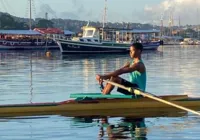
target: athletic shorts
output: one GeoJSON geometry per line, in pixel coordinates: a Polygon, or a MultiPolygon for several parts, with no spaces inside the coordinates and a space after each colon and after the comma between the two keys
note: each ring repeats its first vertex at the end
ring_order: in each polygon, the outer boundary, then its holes
{"type": "MultiPolygon", "coordinates": [[[[138,85],[136,84],[134,84],[124,79],[122,79],[121,84],[122,85],[126,86],[124,87],[129,87],[138,88],[138,85]]],[[[126,95],[132,95],[134,94],[124,89],[120,88],[118,88],[117,91],[126,95]]]]}

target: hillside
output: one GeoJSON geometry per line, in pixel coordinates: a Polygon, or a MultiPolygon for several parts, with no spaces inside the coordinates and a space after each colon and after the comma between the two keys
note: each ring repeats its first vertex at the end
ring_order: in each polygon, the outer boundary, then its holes
{"type": "MultiPolygon", "coordinates": [[[[29,29],[28,24],[29,26],[29,19],[27,18],[22,18],[13,16],[9,14],[0,12],[0,29],[29,29]]],[[[88,21],[75,20],[67,19],[52,19],[48,21],[53,23],[53,27],[59,28],[72,31],[75,32],[79,32],[81,31],[81,27],[87,25],[88,23],[88,21]]],[[[149,24],[131,23],[125,23],[127,22],[119,23],[120,22],[112,23],[110,22],[106,24],[107,27],[116,28],[120,28],[139,29],[152,29],[153,27],[153,26],[149,24]]],[[[43,19],[37,18],[34,20],[32,20],[33,28],[41,25],[38,25],[38,22],[43,19]]],[[[102,23],[98,22],[91,21],[90,20],[89,25],[96,26],[102,26],[102,23]]],[[[159,29],[159,27],[157,26],[153,28],[159,29]]]]}

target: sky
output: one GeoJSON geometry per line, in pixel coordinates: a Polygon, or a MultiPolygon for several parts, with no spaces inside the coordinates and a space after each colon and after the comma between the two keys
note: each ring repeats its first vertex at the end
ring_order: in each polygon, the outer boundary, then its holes
{"type": "MultiPolygon", "coordinates": [[[[168,25],[170,21],[170,14],[173,19],[173,25],[179,25],[179,23],[182,25],[191,24],[195,25],[200,24],[200,0],[107,0],[107,8],[106,21],[111,22],[123,22],[146,23],[150,23],[156,25],[160,25],[162,18],[164,25],[168,25]]],[[[105,0],[32,0],[32,14],[33,18],[40,17],[44,18],[47,11],[49,19],[54,18],[73,19],[91,21],[98,21],[102,22],[105,0]]],[[[0,11],[9,13],[16,16],[21,17],[29,17],[29,4],[28,4],[30,0],[0,0],[0,11]]]]}

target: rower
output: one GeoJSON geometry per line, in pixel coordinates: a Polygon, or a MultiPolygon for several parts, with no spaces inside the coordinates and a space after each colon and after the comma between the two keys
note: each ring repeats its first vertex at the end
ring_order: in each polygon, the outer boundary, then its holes
{"type": "MultiPolygon", "coordinates": [[[[130,56],[132,60],[123,66],[123,67],[112,72],[104,75],[101,75],[97,74],[96,76],[96,80],[100,82],[98,83],[101,85],[103,85],[103,80],[107,80],[108,79],[113,82],[123,85],[127,87],[131,87],[141,89],[139,90],[145,91],[146,87],[146,69],[144,64],[141,58],[141,56],[143,49],[143,45],[140,43],[133,43],[130,47],[130,56]],[[129,73],[129,81],[126,80],[118,76],[128,73],[129,73]]],[[[114,89],[114,85],[107,83],[105,87],[102,86],[102,93],[105,94],[110,94],[110,92],[114,89]]],[[[133,94],[128,91],[120,88],[118,88],[117,91],[126,95],[128,95],[133,94]]]]}

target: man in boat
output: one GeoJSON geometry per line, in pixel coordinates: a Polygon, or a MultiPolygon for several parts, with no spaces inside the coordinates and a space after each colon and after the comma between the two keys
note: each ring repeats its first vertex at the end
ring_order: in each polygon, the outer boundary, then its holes
{"type": "MultiPolygon", "coordinates": [[[[104,75],[96,75],[96,79],[102,87],[102,93],[105,94],[110,94],[114,87],[112,84],[108,83],[107,83],[105,87],[103,87],[103,79],[108,79],[113,82],[123,85],[127,87],[131,87],[141,89],[139,90],[145,91],[146,85],[146,69],[144,64],[141,58],[141,56],[143,49],[143,45],[140,43],[133,43],[130,47],[130,56],[132,60],[132,61],[123,66],[123,67],[112,72],[104,75]],[[118,76],[127,73],[129,73],[130,76],[129,81],[126,80],[118,76]]],[[[129,95],[133,93],[131,93],[123,89],[119,88],[118,87],[117,91],[122,93],[126,95],[129,95]]]]}

